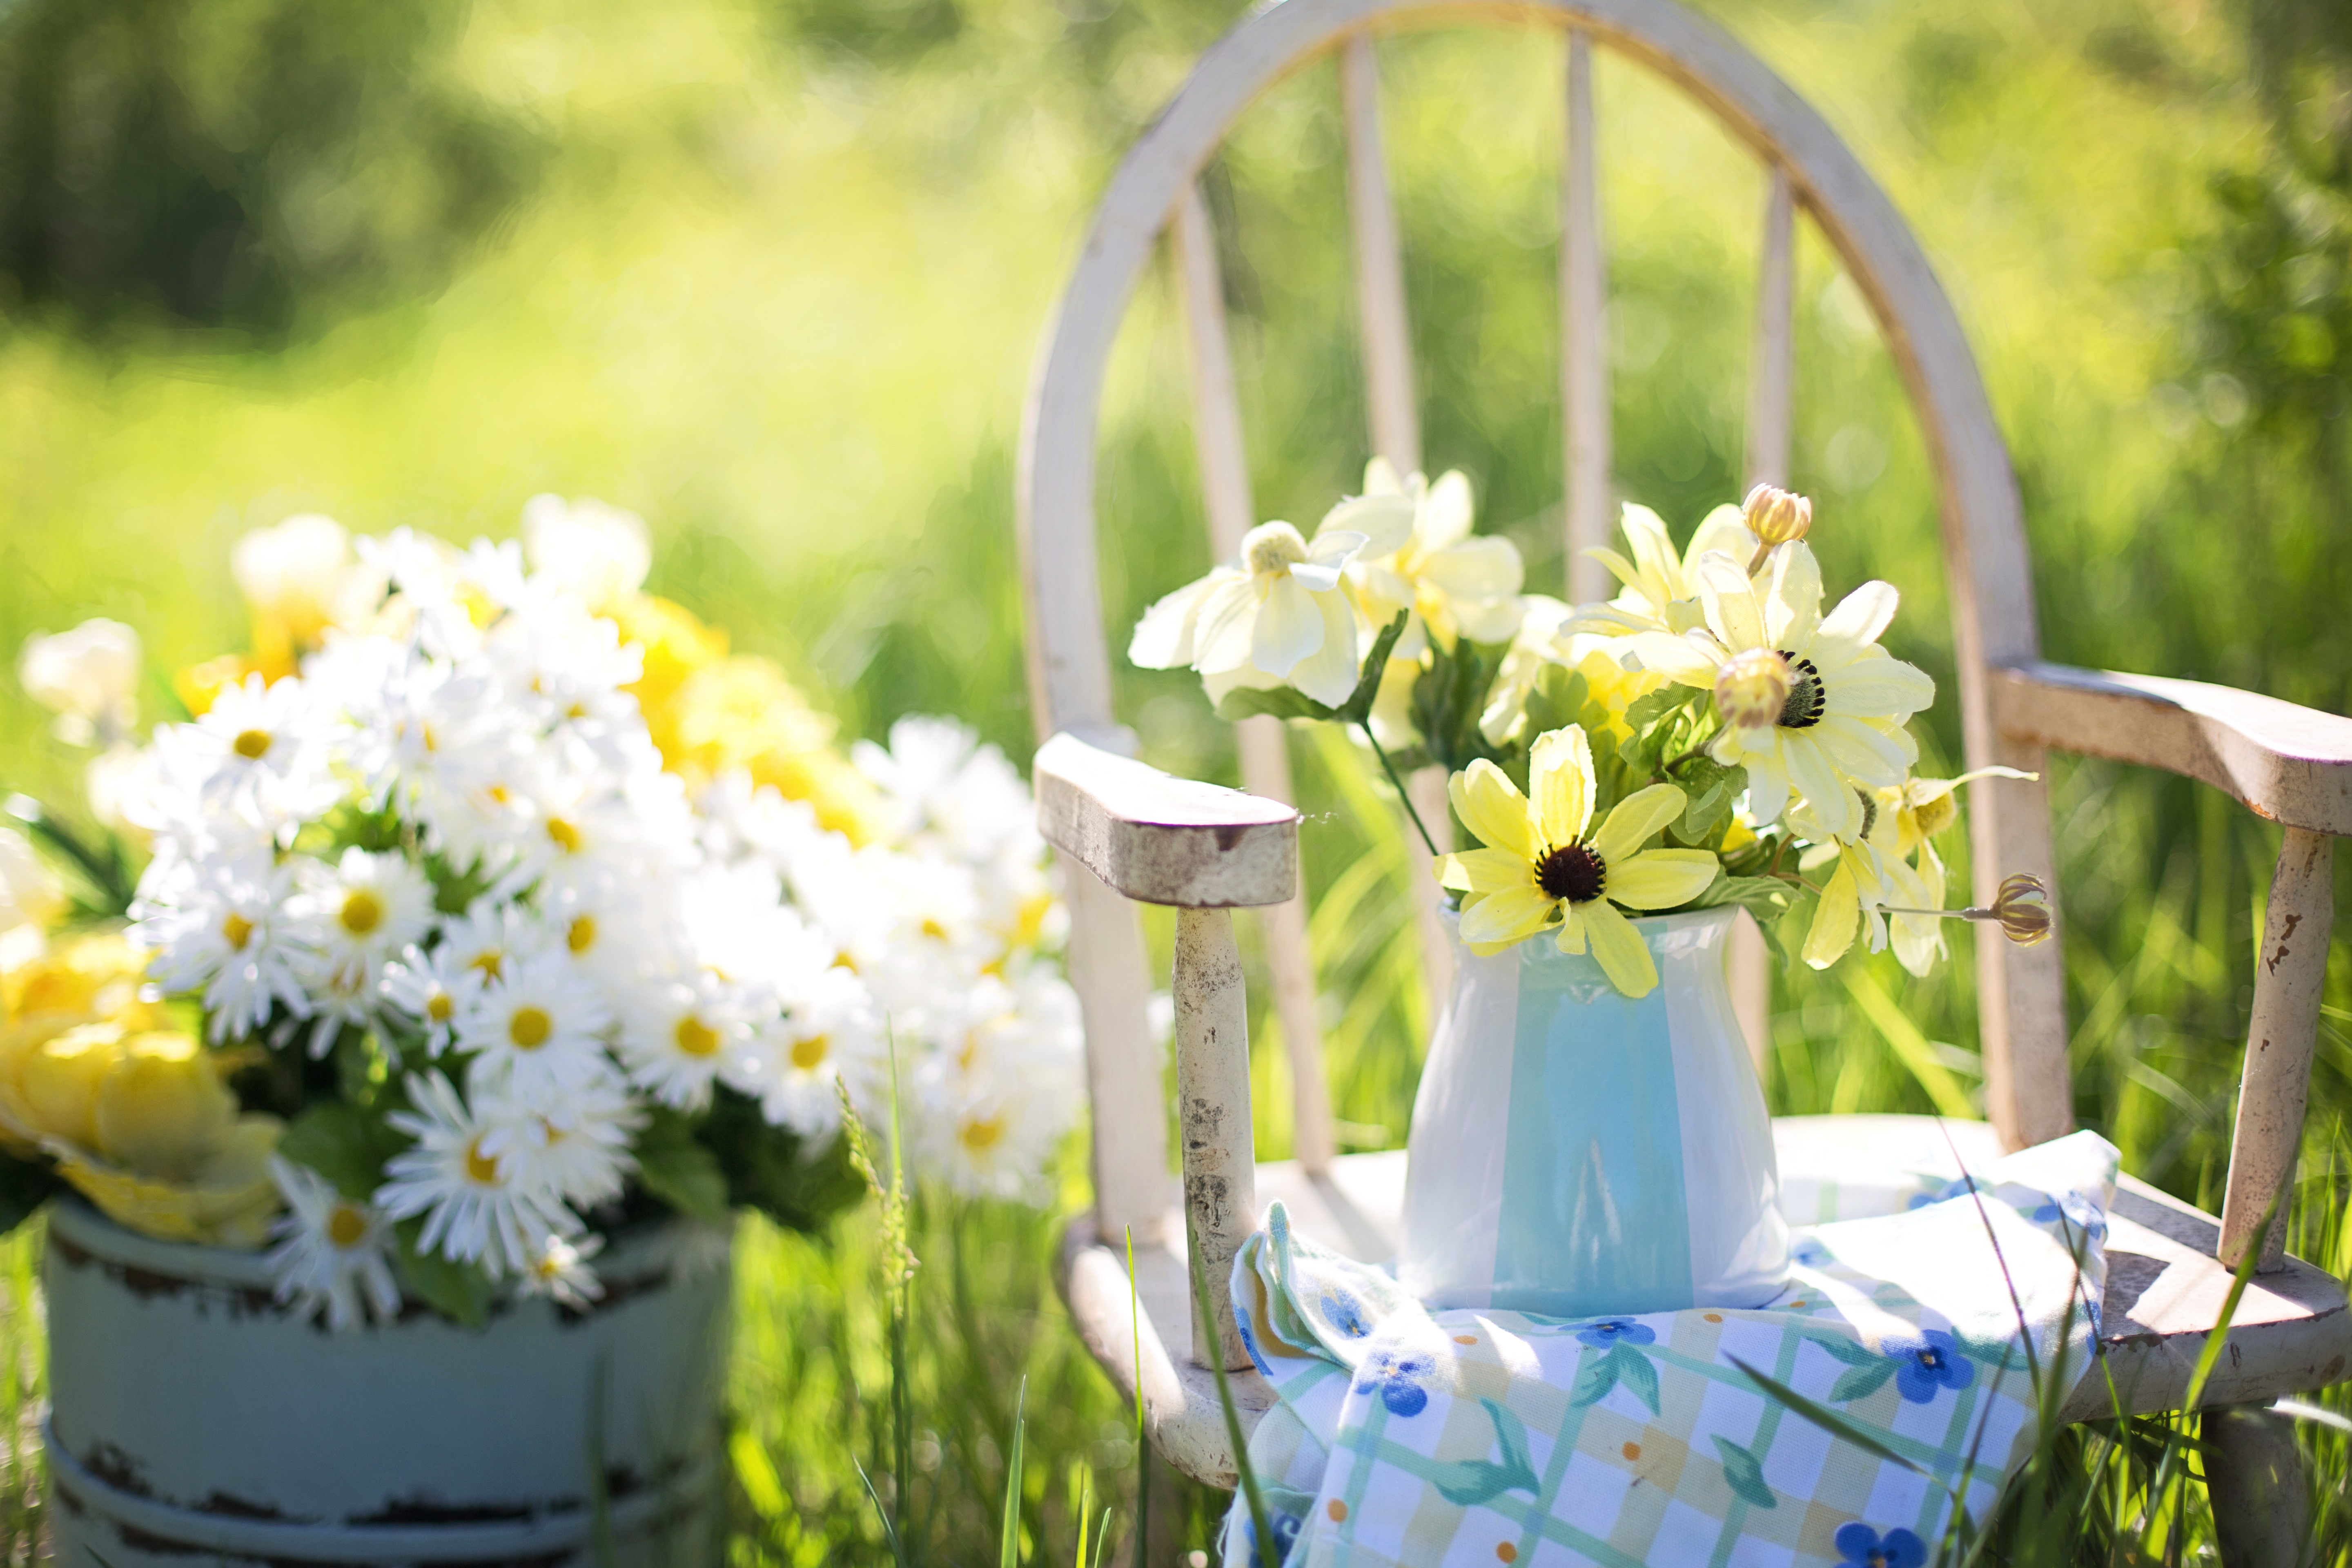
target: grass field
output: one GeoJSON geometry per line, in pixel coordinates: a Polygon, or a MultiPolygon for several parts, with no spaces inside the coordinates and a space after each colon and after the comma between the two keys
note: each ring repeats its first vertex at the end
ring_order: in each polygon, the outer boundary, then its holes
{"type": "MultiPolygon", "coordinates": [[[[1022,757],[1029,749],[1011,531],[1012,452],[1030,358],[1090,206],[1120,152],[1237,7],[1192,0],[478,0],[376,12],[334,0],[26,0],[0,16],[0,648],[100,613],[139,626],[162,672],[238,642],[226,547],[245,529],[316,509],[354,526],[508,535],[530,493],[593,494],[645,513],[660,541],[654,581],[829,695],[846,733],[876,733],[901,711],[956,711],[1022,757]]],[[[1706,7],[1823,110],[1916,225],[1972,337],[2024,489],[2046,649],[2066,662],[2225,680],[2340,712],[2352,701],[2352,528],[2344,374],[2352,361],[2352,38],[2321,0],[1761,1],[1706,7]]],[[[1521,543],[1535,586],[1559,582],[1556,249],[1559,47],[1507,30],[1398,38],[1382,55],[1428,454],[1473,477],[1484,521],[1521,543]]],[[[2065,760],[2054,764],[2077,1118],[2117,1142],[2136,1173],[2215,1206],[2276,829],[2180,782],[2065,760]]],[[[1024,1561],[1070,1561],[1083,1506],[1110,1506],[1113,1551],[1127,1552],[1138,1470],[1128,1415],[1068,1334],[1047,1281],[1055,1216],[923,1197],[910,1354],[924,1562],[971,1563],[994,1552],[1013,1391],[1026,1375],[1024,1561]]],[[[1612,284],[1617,487],[1685,528],[1737,483],[1760,178],[1751,162],[1654,79],[1605,58],[1599,77],[1612,284]]],[[[1297,74],[1253,110],[1213,170],[1260,512],[1312,521],[1364,460],[1335,79],[1328,66],[1297,74]]],[[[889,1362],[871,1214],[821,1239],[749,1231],[740,1258],[730,1563],[885,1560],[856,1468],[884,1458],[889,1362]]],[[[1887,576],[1906,593],[1895,647],[1939,676],[1929,762],[1958,761],[1948,625],[1924,450],[1860,298],[1811,233],[1800,243],[1797,483],[1818,498],[1817,544],[1833,580],[1887,576]]],[[[1375,784],[1344,747],[1297,741],[1337,1106],[1353,1147],[1401,1143],[1431,1005],[1410,959],[1410,865],[1375,784]]],[[[1972,1110],[1979,1084],[1967,939],[1927,982],[1880,962],[1790,976],[1779,990],[1769,1089],[1775,1111],[1972,1110]]],[[[1103,467],[1104,597],[1114,626],[1205,564],[1177,323],[1164,274],[1139,299],[1114,367],[1103,467]]],[[[2178,1563],[2210,1551],[2200,1491],[2157,1457],[2195,1424],[2069,1434],[1984,1561],[2178,1563]]],[[[2339,939],[2332,961],[2294,1226],[2303,1256],[2352,1269],[2352,965],[2339,939]]],[[[1121,710],[1163,766],[1230,777],[1232,754],[1188,677],[1123,673],[1121,710]]],[[[29,1239],[0,1268],[7,1429],[22,1439],[40,1364],[29,1239]]],[[[74,767],[13,681],[0,679],[0,782],[59,799],[74,767]]],[[[2320,1561],[2352,1557],[2343,1436],[2305,1428],[2329,1517],[2320,1561]]],[[[0,1476],[0,1518],[21,1561],[36,1531],[32,1453],[17,1440],[0,1476]]],[[[1213,1500],[1171,1486],[1153,1504],[1170,1551],[1204,1545],[1213,1500]]],[[[1272,1020],[1258,1021],[1260,1150],[1287,1152],[1272,1020]]],[[[1061,1201],[1086,1201],[1075,1149],[1061,1201]]]]}

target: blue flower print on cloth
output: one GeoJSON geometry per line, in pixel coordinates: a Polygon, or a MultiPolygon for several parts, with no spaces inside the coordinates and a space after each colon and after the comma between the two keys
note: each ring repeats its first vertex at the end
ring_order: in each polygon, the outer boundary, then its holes
{"type": "MultiPolygon", "coordinates": [[[[1382,1270],[1297,1237],[1278,1203],[1236,1258],[1232,1297],[1253,1327],[1253,1353],[1276,1397],[1247,1443],[1270,1509],[1300,1520],[1286,1568],[1494,1568],[1494,1564],[1786,1564],[1790,1568],[1921,1568],[1950,1523],[1955,1495],[1974,1520],[1988,1519],[2007,1474],[2032,1450],[2042,1407],[2033,1380],[2057,1366],[2070,1383],[2091,1364],[2093,1311],[2105,1284],[2104,1222],[2116,1168],[2113,1146],[2084,1131],[2007,1158],[1985,1157],[1970,1189],[1906,1210],[1912,1177],[1854,1170],[1838,1202],[1848,1210],[1866,1190],[1883,1194],[1880,1212],[1800,1228],[1789,1283],[1770,1302],[1601,1318],[1552,1319],[1493,1309],[1425,1310],[1382,1270]],[[1872,1446],[1859,1447],[1780,1401],[1774,1384],[1830,1408],[1872,1446]]],[[[1222,1568],[1255,1568],[1243,1504],[1221,1535],[1222,1568]]]]}
{"type": "Polygon", "coordinates": [[[1975,1368],[1958,1341],[1948,1332],[1929,1329],[1916,1337],[1891,1337],[1881,1342],[1881,1353],[1898,1363],[1894,1380],[1902,1399],[1917,1404],[1930,1404],[1940,1391],[1967,1389],[1975,1380],[1975,1368]]]}
{"type": "Polygon", "coordinates": [[[1347,1339],[1359,1340],[1368,1337],[1372,1331],[1373,1322],[1356,1296],[1345,1289],[1334,1286],[1325,1289],[1317,1300],[1318,1310],[1333,1330],[1347,1339]]]}
{"type": "Polygon", "coordinates": [[[1606,1350],[1616,1344],[1646,1345],[1655,1342],[1655,1332],[1645,1324],[1628,1319],[1613,1319],[1596,1321],[1582,1326],[1576,1331],[1575,1336],[1582,1344],[1606,1350]]]}
{"type": "Polygon", "coordinates": [[[1407,1351],[1382,1349],[1371,1353],[1359,1367],[1354,1387],[1357,1393],[1376,1394],[1392,1415],[1408,1418],[1418,1415],[1428,1406],[1430,1396],[1424,1385],[1435,1370],[1436,1363],[1432,1355],[1407,1351]]]}
{"type": "Polygon", "coordinates": [[[1861,1568],[1924,1568],[1928,1551],[1924,1541],[1910,1530],[1897,1526],[1883,1533],[1864,1523],[1856,1521],[1841,1526],[1832,1539],[1842,1564],[1861,1568]]]}

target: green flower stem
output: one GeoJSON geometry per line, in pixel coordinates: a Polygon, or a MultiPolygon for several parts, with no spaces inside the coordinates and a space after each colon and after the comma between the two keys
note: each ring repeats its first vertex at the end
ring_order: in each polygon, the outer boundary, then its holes
{"type": "Polygon", "coordinates": [[[1441,855],[1431,834],[1415,808],[1410,794],[1391,760],[1373,734],[1368,719],[1360,722],[1360,726],[1399,797],[1408,816],[1418,832],[1433,858],[1441,855]]]}

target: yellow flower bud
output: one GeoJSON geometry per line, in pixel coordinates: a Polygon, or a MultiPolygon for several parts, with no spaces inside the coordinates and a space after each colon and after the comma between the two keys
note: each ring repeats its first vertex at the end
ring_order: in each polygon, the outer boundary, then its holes
{"type": "Polygon", "coordinates": [[[1990,912],[2011,942],[2029,947],[2046,940],[2052,933],[2053,919],[2048,889],[2038,877],[2020,872],[2003,879],[1990,912]]]}
{"type": "Polygon", "coordinates": [[[182,1034],[152,1033],[128,1040],[121,1057],[97,1085],[93,1114],[96,1151],[111,1163],[142,1176],[185,1183],[226,1141],[237,1118],[236,1098],[221,1081],[214,1061],[193,1038],[182,1034]]]}
{"type": "Polygon", "coordinates": [[[1727,724],[1740,729],[1767,729],[1780,721],[1791,689],[1788,659],[1775,650],[1759,647],[1741,650],[1722,667],[1715,682],[1714,692],[1717,710],[1727,724]]]}
{"type": "Polygon", "coordinates": [[[1759,484],[1749,493],[1743,503],[1742,513],[1746,525],[1767,548],[1803,539],[1809,531],[1811,519],[1811,500],[1767,484],[1759,484]]]}

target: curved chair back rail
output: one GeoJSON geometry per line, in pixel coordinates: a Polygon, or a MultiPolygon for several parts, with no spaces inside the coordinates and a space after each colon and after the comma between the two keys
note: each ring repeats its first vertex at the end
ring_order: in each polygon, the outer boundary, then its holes
{"type": "MultiPolygon", "coordinates": [[[[2333,912],[2328,891],[2332,836],[2352,830],[2352,721],[2199,683],[2073,670],[2042,661],[2019,492],[1983,384],[1951,304],[1894,205],[1816,111],[1722,28],[1669,0],[1280,0],[1254,13],[1215,45],[1129,153],[1106,193],[1046,336],[1024,414],[1016,511],[1028,620],[1027,649],[1046,835],[1071,859],[1072,973],[1085,1015],[1096,1142],[1094,1237],[1158,1247],[1169,1202],[1166,1110],[1146,1020],[1151,979],[1130,896],[1179,906],[1176,1042],[1187,1231],[1213,1275],[1254,1221],[1245,1025],[1227,907],[1260,903],[1296,1090],[1297,1167],[1336,1225],[1377,1234],[1356,1161],[1336,1161],[1313,1034],[1313,983],[1294,885],[1257,863],[1260,855],[1295,855],[1295,819],[1171,780],[1151,786],[1116,720],[1096,547],[1096,449],[1107,360],[1135,288],[1163,232],[1175,247],[1194,386],[1194,424],[1212,542],[1228,556],[1254,518],[1211,220],[1194,183],[1236,119],[1274,81],[1336,54],[1341,79],[1371,450],[1409,469],[1422,465],[1396,226],[1381,151],[1375,47],[1385,32],[1469,23],[1547,27],[1567,34],[1561,257],[1566,529],[1575,598],[1605,591],[1579,552],[1610,531],[1606,264],[1600,218],[1591,51],[1605,47],[1667,79],[1759,156],[1765,193],[1746,461],[1750,479],[1785,479],[1790,427],[1792,237],[1797,212],[1810,216],[1868,302],[1909,392],[1937,479],[1967,762],[2041,773],[2046,746],[2156,765],[2216,785],[2288,829],[2273,892],[2223,1217],[2213,1250],[2223,1267],[2259,1246],[2266,1271],[2283,1265],[2284,1215],[2256,1235],[2294,1166],[2333,912]],[[1257,847],[1204,849],[1244,823],[1257,847]]],[[[2041,1142],[2072,1128],[2062,956],[2055,939],[2032,949],[1976,942],[1989,1118],[2008,1147],[2041,1142]]],[[[2018,870],[2055,884],[2045,785],[2006,779],[1971,784],[1973,882],[1981,894],[2018,870]]],[[[1239,727],[1244,778],[1255,797],[1290,797],[1281,729],[1263,719],[1239,727]]],[[[1123,1378],[1181,1426],[1187,1372],[1151,1375],[1157,1340],[1123,1378]]],[[[1194,1325],[1195,1353],[1247,1364],[1229,1324],[1194,1325]]],[[[1764,968],[1749,955],[1746,1014],[1754,1039],[1764,968]]],[[[1190,1432],[1206,1476],[1223,1437],[1190,1432]]],[[[1081,1257],[1070,1289],[1094,1277],[1081,1257]]]]}

